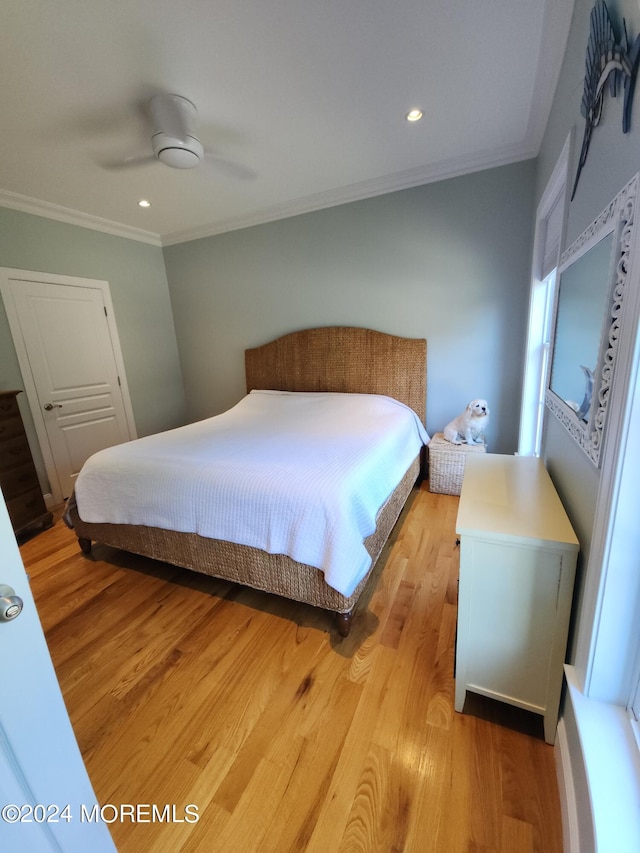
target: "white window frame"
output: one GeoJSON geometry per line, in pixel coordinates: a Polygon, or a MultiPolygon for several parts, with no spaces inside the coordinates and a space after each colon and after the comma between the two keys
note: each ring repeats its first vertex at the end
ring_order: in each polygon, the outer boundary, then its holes
{"type": "Polygon", "coordinates": [[[639,753],[640,755],[640,668],[638,668],[634,676],[633,683],[635,686],[635,693],[631,696],[628,708],[627,709],[631,723],[633,733],[635,738],[639,753]]]}
{"type": "Polygon", "coordinates": [[[632,717],[636,722],[640,721],[640,672],[636,672],[634,679],[635,691],[631,697],[629,707],[629,711],[632,717]]]}
{"type": "Polygon", "coordinates": [[[562,223],[558,251],[563,242],[568,202],[567,187],[572,134],[567,139],[537,208],[534,242],[527,337],[525,355],[518,449],[519,455],[540,456],[545,409],[544,403],[549,357],[549,350],[555,290],[555,269],[543,275],[543,259],[546,239],[547,221],[552,210],[560,203],[562,211],[562,223]]]}
{"type": "Polygon", "coordinates": [[[640,741],[634,713],[640,698],[640,531],[637,516],[638,473],[640,469],[640,443],[637,432],[640,421],[640,229],[636,229],[629,255],[629,274],[625,291],[625,310],[619,331],[615,373],[611,384],[606,436],[600,458],[601,469],[592,538],[585,570],[585,582],[577,634],[575,664],[565,666],[571,714],[576,723],[586,776],[596,850],[614,850],[618,853],[636,853],[640,839],[640,741]]]}

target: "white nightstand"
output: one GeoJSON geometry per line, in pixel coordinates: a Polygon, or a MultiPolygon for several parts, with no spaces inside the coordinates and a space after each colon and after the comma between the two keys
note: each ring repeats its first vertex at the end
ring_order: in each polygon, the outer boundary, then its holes
{"type": "Polygon", "coordinates": [[[467,690],[543,715],[545,740],[551,744],[555,740],[576,564],[579,543],[542,461],[538,458],[487,454],[467,458],[456,524],[461,543],[455,702],[456,711],[462,711],[467,690]]]}

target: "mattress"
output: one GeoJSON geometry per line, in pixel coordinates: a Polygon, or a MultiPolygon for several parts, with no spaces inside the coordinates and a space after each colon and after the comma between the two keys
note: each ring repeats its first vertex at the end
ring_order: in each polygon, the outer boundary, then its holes
{"type": "Polygon", "coordinates": [[[375,529],[377,514],[429,437],[416,414],[401,402],[379,395],[253,391],[227,412],[191,425],[103,450],[86,461],[76,481],[75,494],[79,516],[86,522],[141,525],[191,533],[257,548],[272,554],[281,554],[321,570],[328,585],[349,597],[372,563],[363,542],[375,529]]]}

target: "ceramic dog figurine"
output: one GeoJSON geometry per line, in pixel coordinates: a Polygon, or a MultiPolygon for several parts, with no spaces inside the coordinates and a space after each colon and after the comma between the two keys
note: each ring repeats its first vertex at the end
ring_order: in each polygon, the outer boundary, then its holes
{"type": "Polygon", "coordinates": [[[466,443],[470,445],[483,443],[484,436],[489,420],[489,409],[486,399],[474,399],[469,402],[464,411],[449,423],[444,429],[444,438],[451,443],[458,444],[466,443]]]}

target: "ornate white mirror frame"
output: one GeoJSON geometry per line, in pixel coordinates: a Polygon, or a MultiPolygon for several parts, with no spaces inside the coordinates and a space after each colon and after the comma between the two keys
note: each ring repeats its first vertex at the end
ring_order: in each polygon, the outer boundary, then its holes
{"type": "MultiPolygon", "coordinates": [[[[625,293],[630,275],[630,262],[635,229],[635,209],[640,172],[618,194],[598,217],[571,245],[562,255],[558,271],[559,281],[553,325],[554,331],[546,387],[546,405],[595,465],[599,465],[601,448],[604,440],[610,391],[615,371],[619,335],[626,303],[625,293]],[[600,255],[608,251],[603,241],[610,236],[611,249],[607,263],[608,271],[601,276],[607,280],[601,282],[602,300],[606,308],[599,332],[599,341],[586,341],[598,354],[593,369],[577,360],[573,370],[583,369],[587,379],[582,404],[563,398],[554,376],[554,361],[557,373],[559,354],[562,350],[562,337],[570,337],[566,329],[571,325],[571,336],[579,336],[578,328],[583,317],[574,316],[559,326],[559,318],[569,310],[563,302],[563,276],[575,288],[588,270],[596,248],[600,245],[600,255]],[[592,390],[589,384],[592,376],[593,382],[592,390]]],[[[588,286],[585,279],[585,296],[589,302],[588,286]]]]}

